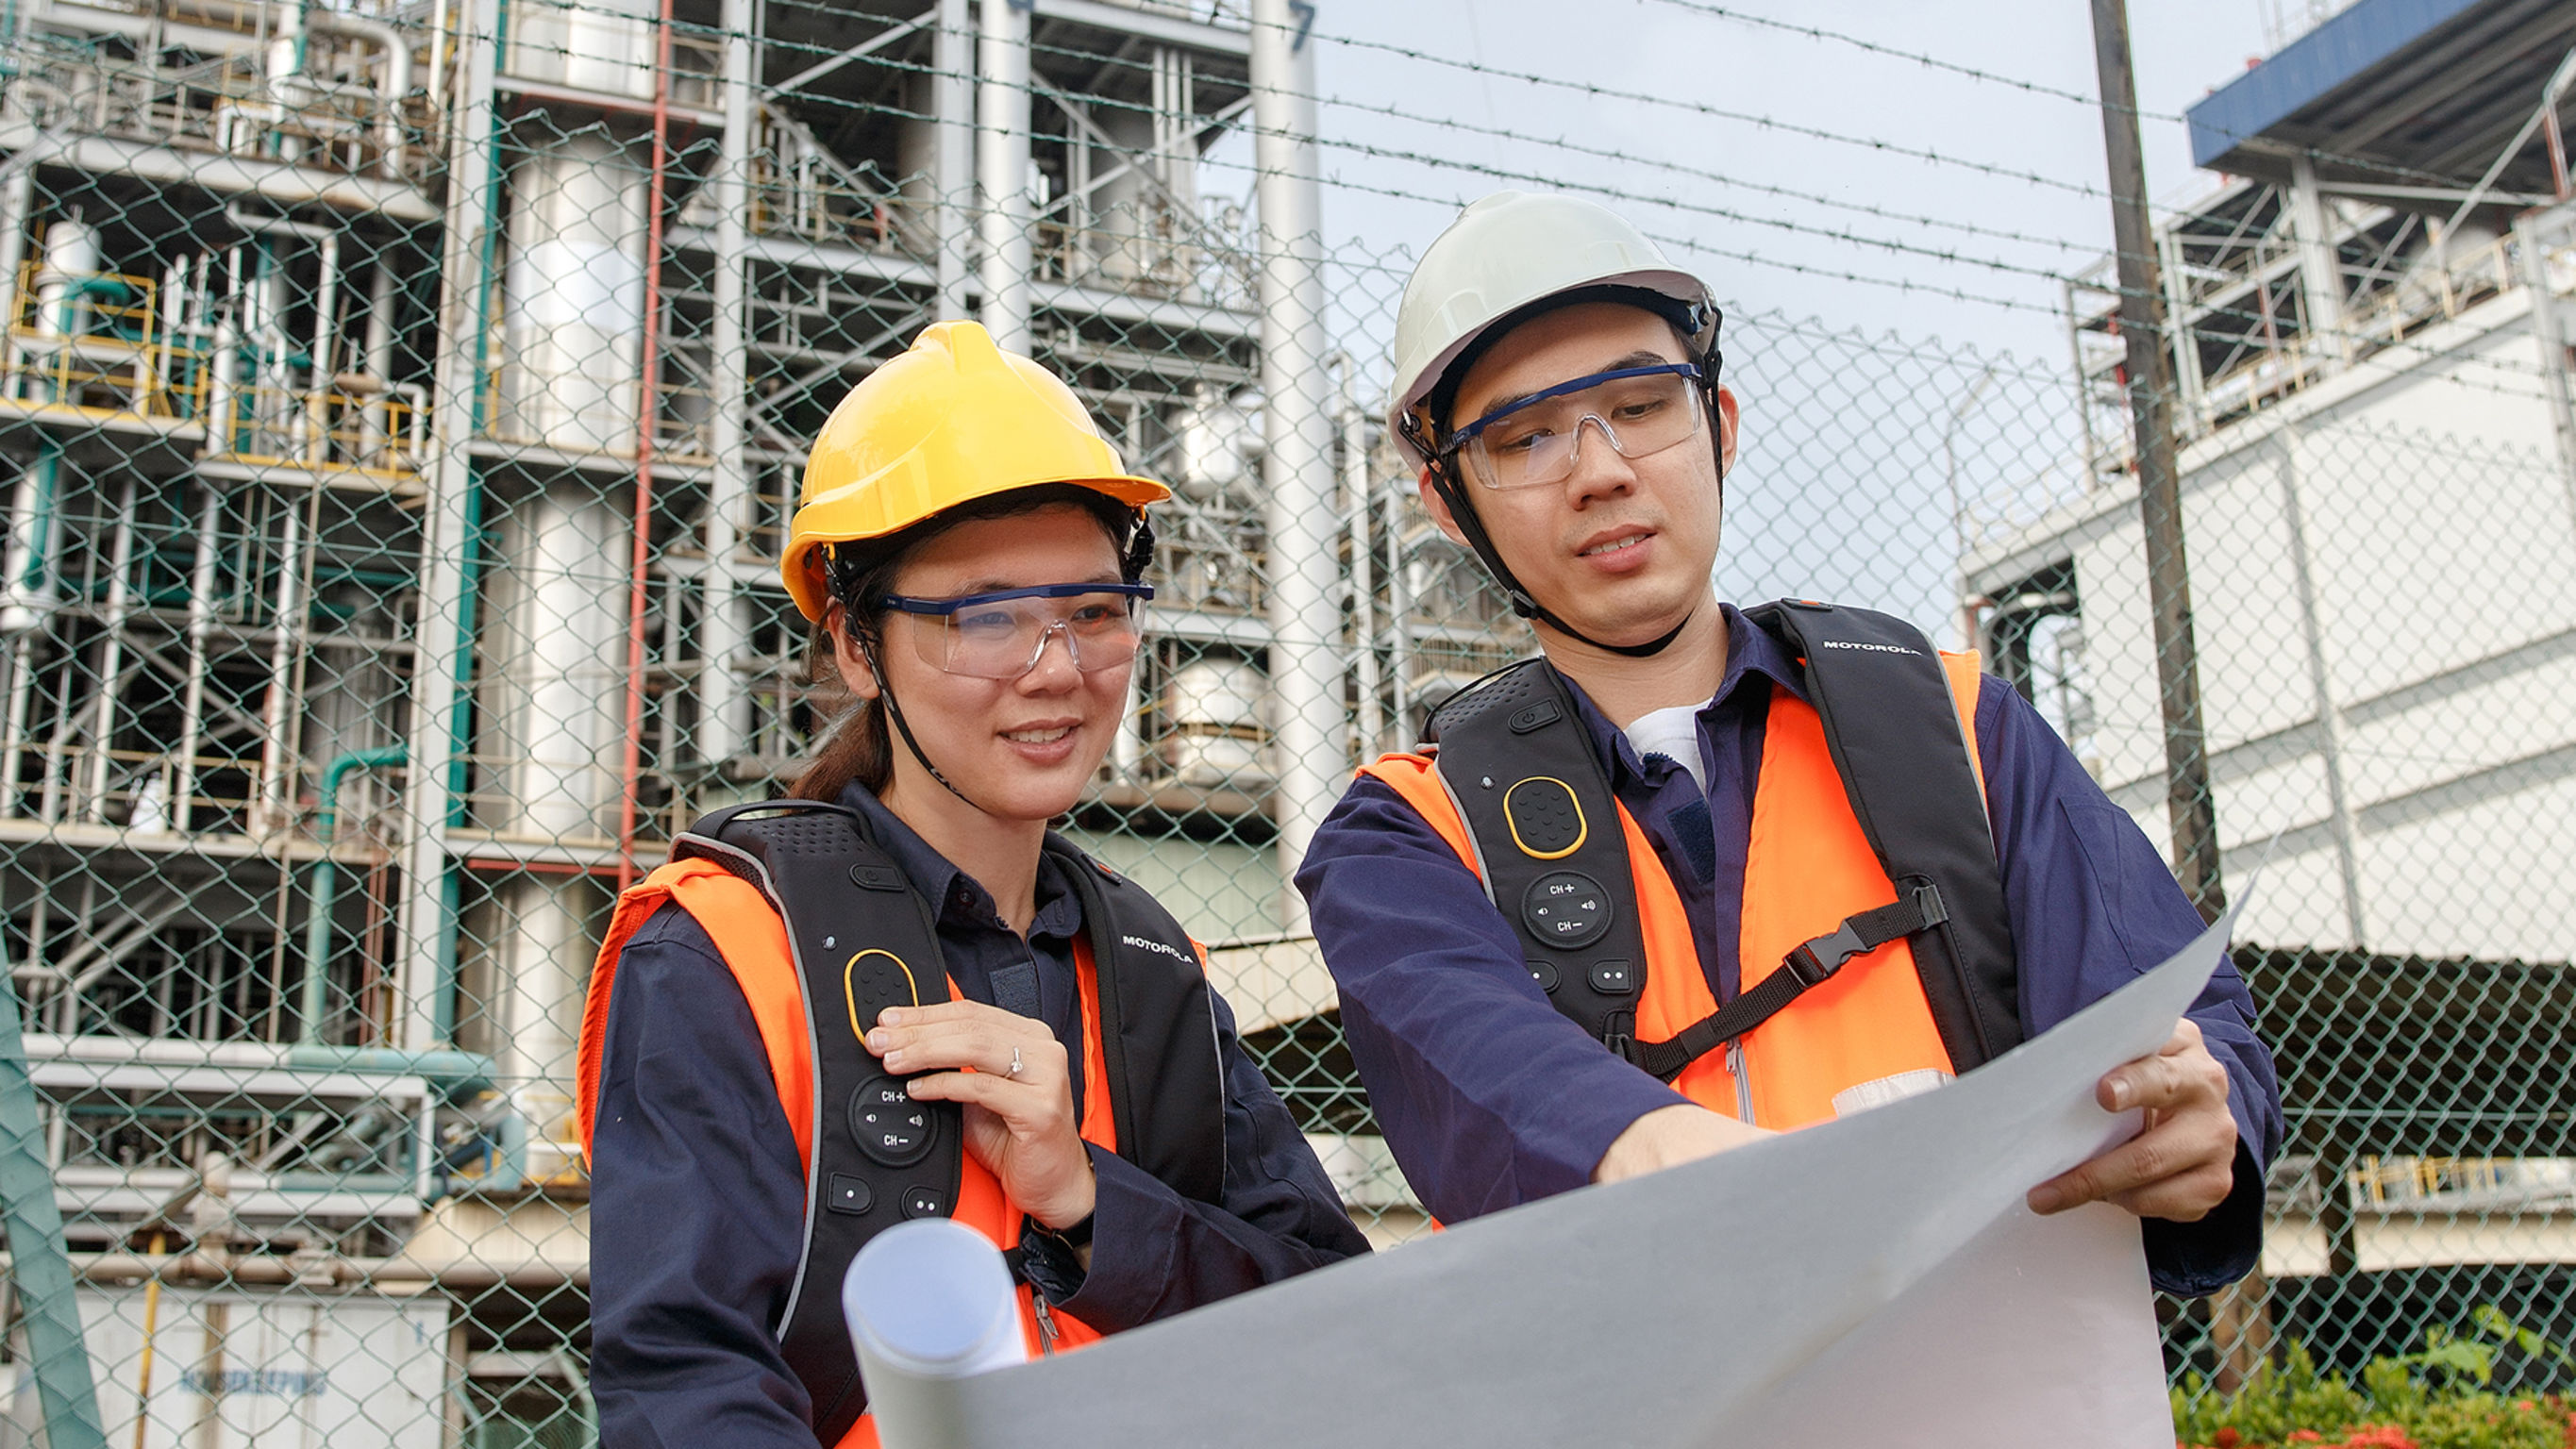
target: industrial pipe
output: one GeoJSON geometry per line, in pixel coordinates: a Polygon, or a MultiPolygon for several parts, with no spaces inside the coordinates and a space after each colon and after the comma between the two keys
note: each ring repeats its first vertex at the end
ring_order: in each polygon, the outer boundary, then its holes
{"type": "Polygon", "coordinates": [[[1365,760],[1384,749],[1376,634],[1375,570],[1371,534],[1372,515],[1365,417],[1352,396],[1355,366],[1348,353],[1337,350],[1327,360],[1337,378],[1335,406],[1341,446],[1341,508],[1347,530],[1357,694],[1357,754],[1365,760]]]}
{"type": "MultiPolygon", "coordinates": [[[[23,152],[0,179],[0,334],[15,327],[18,302],[18,284],[26,247],[26,221],[33,203],[34,165],[23,163],[23,152]]],[[[0,341],[0,397],[14,397],[13,381],[17,366],[16,350],[0,341]]]]}
{"type": "Polygon", "coordinates": [[[1329,520],[1335,484],[1330,461],[1332,429],[1320,388],[1325,356],[1314,45],[1286,0],[1254,0],[1251,63],[1259,224],[1265,506],[1270,680],[1275,704],[1274,757],[1279,919],[1285,932],[1305,929],[1305,902],[1291,884],[1308,842],[1338,794],[1344,771],[1342,681],[1334,646],[1323,636],[1337,570],[1329,520]]]}
{"type": "MultiPolygon", "coordinates": [[[[347,392],[363,391],[372,398],[363,411],[360,448],[355,460],[362,466],[371,466],[390,471],[391,432],[383,398],[388,391],[394,361],[393,308],[395,269],[380,250],[372,266],[362,355],[366,388],[342,388],[347,392]]],[[[334,387],[343,387],[340,378],[333,378],[334,387]]]]}
{"type": "Polygon", "coordinates": [[[322,779],[316,834],[322,853],[314,866],[307,916],[300,1036],[302,1045],[321,1045],[322,1016],[327,1004],[329,931],[337,881],[337,862],[333,854],[339,791],[349,774],[357,770],[405,765],[409,752],[401,745],[345,753],[331,760],[322,779]]]}
{"type": "Polygon", "coordinates": [[[743,753],[749,709],[747,683],[740,670],[745,643],[740,593],[733,565],[752,488],[752,468],[745,446],[749,355],[746,337],[749,191],[757,100],[752,42],[753,0],[724,0],[724,125],[719,166],[709,183],[717,213],[711,351],[714,402],[710,422],[712,466],[705,509],[697,686],[698,712],[693,752],[700,766],[716,767],[743,753]]]}
{"type": "Polygon", "coordinates": [[[633,507],[625,714],[621,760],[618,889],[622,894],[635,878],[635,844],[639,820],[636,804],[641,764],[654,462],[658,416],[658,381],[662,259],[668,152],[673,0],[659,0],[644,286],[645,290],[636,445],[637,472],[633,507]]]}
{"type": "Polygon", "coordinates": [[[307,463],[316,467],[326,460],[329,440],[328,389],[334,370],[332,363],[339,265],[339,229],[250,213],[236,205],[227,208],[226,219],[239,229],[251,235],[290,235],[317,242],[320,253],[320,276],[317,284],[307,403],[307,463]]]}
{"type": "MultiPolygon", "coordinates": [[[[431,1265],[400,1257],[329,1257],[300,1260],[292,1255],[258,1254],[237,1257],[196,1251],[155,1256],[130,1252],[86,1252],[69,1254],[73,1275],[90,1283],[162,1282],[214,1286],[274,1286],[327,1284],[338,1287],[428,1287],[456,1293],[505,1289],[533,1291],[589,1287],[589,1264],[567,1265],[538,1264],[501,1268],[478,1262],[431,1265]]],[[[14,1269],[14,1255],[0,1253],[0,1270],[14,1269]]]]}
{"type": "Polygon", "coordinates": [[[412,60],[410,43],[400,30],[391,24],[324,7],[304,12],[304,22],[311,30],[371,42],[383,50],[386,59],[385,77],[381,90],[384,110],[380,122],[380,166],[385,178],[402,179],[400,160],[404,146],[401,107],[411,88],[412,60]]]}
{"type": "Polygon", "coordinates": [[[88,803],[81,812],[93,824],[108,824],[106,810],[113,763],[111,745],[114,737],[115,713],[120,700],[126,623],[131,600],[130,576],[132,569],[138,478],[128,471],[121,489],[111,545],[105,605],[106,627],[101,635],[95,675],[97,699],[92,730],[95,746],[89,762],[88,803]]]}
{"type": "Polygon", "coordinates": [[[1003,352],[1031,353],[1031,276],[1034,265],[1034,203],[1029,193],[1031,92],[1030,13],[1025,0],[979,0],[978,178],[982,195],[981,322],[1003,352]]]}
{"type": "Polygon", "coordinates": [[[938,320],[956,320],[968,317],[967,254],[973,198],[971,180],[974,145],[974,33],[969,0],[938,0],[937,28],[933,45],[933,112],[938,130],[935,145],[935,266],[938,320]]]}
{"type": "Polygon", "coordinates": [[[187,628],[188,656],[183,696],[183,721],[173,793],[173,825],[181,834],[191,830],[197,782],[197,754],[201,746],[203,724],[202,713],[209,666],[209,648],[215,612],[214,596],[222,495],[212,481],[200,478],[204,499],[197,532],[191,570],[187,628]]]}

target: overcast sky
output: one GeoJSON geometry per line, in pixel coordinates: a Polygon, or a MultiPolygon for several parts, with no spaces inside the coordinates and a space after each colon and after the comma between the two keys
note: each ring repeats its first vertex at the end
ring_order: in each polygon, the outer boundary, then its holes
{"type": "MultiPolygon", "coordinates": [[[[1320,0],[1316,25],[1333,337],[1382,389],[1396,298],[1413,259],[1467,200],[1507,185],[1596,191],[1707,280],[1730,313],[1726,373],[1749,419],[1718,574],[1729,597],[1818,596],[1899,610],[1948,643],[1955,626],[1958,541],[2063,495],[2082,475],[2060,281],[2108,253],[2110,230],[2089,7],[2083,0],[1726,0],[1726,7],[2082,97],[2047,94],[1710,12],[1717,0],[1320,0]]],[[[2167,206],[2222,184],[2191,166],[2179,112],[2265,51],[2264,0],[2160,0],[2131,8],[2151,196],[2167,206]]],[[[1239,132],[1211,156],[1208,189],[1248,200],[1250,145],[1239,132]]]]}
{"type": "MultiPolygon", "coordinates": [[[[2093,107],[1714,14],[1686,0],[1399,0],[1381,5],[1322,0],[1316,23],[1323,134],[1373,148],[1441,157],[1445,167],[1328,146],[1326,224],[1340,254],[1387,254],[1389,272],[1345,287],[1338,334],[1382,332],[1406,258],[1439,232],[1458,201],[1534,176],[1628,193],[1603,198],[1661,238],[1680,243],[1729,307],[2013,351],[2035,362],[2065,356],[2056,283],[2031,272],[2065,273],[2093,262],[2109,245],[2108,204],[2101,196],[1796,133],[1806,127],[2099,190],[2104,144],[2093,107]],[[1530,76],[1637,93],[1783,123],[1779,127],[1545,85],[1530,76]],[[1909,252],[1833,239],[1836,230],[1902,244],[1909,252]],[[2007,265],[1945,262],[1922,253],[1949,250],[2007,265]],[[1478,64],[1500,74],[1469,72],[1430,57],[1478,64]]],[[[1728,7],[2089,97],[2096,91],[2089,7],[2080,0],[1738,0],[1728,7]]],[[[2175,115],[2264,50],[2263,0],[2161,0],[2131,10],[2142,109],[2175,115]]],[[[2188,199],[2215,183],[2192,169],[2182,125],[2152,118],[2143,123],[2153,195],[2162,203],[2188,199]]]]}

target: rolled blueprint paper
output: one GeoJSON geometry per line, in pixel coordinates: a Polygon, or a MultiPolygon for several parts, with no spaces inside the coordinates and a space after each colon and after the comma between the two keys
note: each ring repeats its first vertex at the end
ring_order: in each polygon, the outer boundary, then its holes
{"type": "Polygon", "coordinates": [[[842,1304],[882,1443],[892,1449],[933,1449],[962,1442],[954,1391],[958,1380],[1027,1360],[1011,1276],[999,1251],[978,1232],[945,1218],[900,1223],[873,1238],[856,1257],[843,1281],[842,1304]]]}

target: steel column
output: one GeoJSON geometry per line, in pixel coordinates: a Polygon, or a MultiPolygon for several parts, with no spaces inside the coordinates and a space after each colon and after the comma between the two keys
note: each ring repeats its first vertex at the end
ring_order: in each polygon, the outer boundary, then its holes
{"type": "Polygon", "coordinates": [[[1313,10],[1287,0],[1254,0],[1251,58],[1259,228],[1265,503],[1270,686],[1274,711],[1272,746],[1282,929],[1303,930],[1305,904],[1290,882],[1312,835],[1337,795],[1346,762],[1338,611],[1333,602],[1338,534],[1322,277],[1314,53],[1307,30],[1313,10]]]}

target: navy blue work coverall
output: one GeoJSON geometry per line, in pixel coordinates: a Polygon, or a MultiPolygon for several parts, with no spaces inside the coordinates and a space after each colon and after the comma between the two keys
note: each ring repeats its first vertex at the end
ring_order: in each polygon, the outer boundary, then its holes
{"type": "MultiPolygon", "coordinates": [[[[622,952],[609,1014],[592,1153],[592,1383],[606,1447],[815,1447],[806,1392],[784,1365],[771,1331],[795,1272],[802,1241],[805,1173],[748,1005],[707,933],[680,907],[667,904],[641,926],[622,952]]],[[[1026,1237],[1031,1279],[1051,1301],[1101,1332],[1117,1332],[1369,1250],[1284,1106],[1238,1043],[1232,1012],[1220,997],[1215,1006],[1228,1088],[1222,1205],[1194,1202],[1116,1154],[1090,1147],[1099,1185],[1089,1272],[1051,1237],[1026,1237]]],[[[1071,942],[1082,926],[1078,901],[1050,858],[1041,861],[1035,918],[1025,942],[1003,924],[987,891],[943,858],[863,788],[850,787],[839,802],[867,814],[879,840],[937,911],[936,930],[951,978],[966,997],[991,1003],[993,973],[1036,964],[1040,1014],[1068,1050],[1079,1115],[1084,1043],[1071,942]]]]}
{"type": "MultiPolygon", "coordinates": [[[[1296,879],[1339,993],[1344,1027],[1378,1122],[1408,1180],[1434,1215],[1449,1223],[1585,1185],[1611,1142],[1641,1115],[1687,1099],[1620,1059],[1555,1010],[1524,967],[1521,943],[1458,855],[1390,786],[1362,776],[1318,829],[1296,879]]],[[[2017,957],[2022,1020],[2031,1034],[2047,1030],[2162,961],[2202,929],[2201,920],[2133,819],[2108,799],[2036,711],[2010,686],[1989,675],[1978,697],[1976,728],[2017,957]]],[[[1719,689],[1697,716],[1708,790],[1663,755],[1643,759],[1569,678],[1567,682],[1620,798],[1654,846],[1687,911],[1702,966],[1719,1003],[1738,994],[1742,884],[1771,690],[1806,698],[1800,669],[1778,642],[1727,605],[1731,652],[1719,689]]],[[[2203,1294],[2239,1278],[2259,1260],[2265,1168],[2281,1142],[2282,1118],[2271,1057],[2254,1035],[2252,1002],[2232,966],[2223,964],[2189,1013],[2227,1075],[2240,1141],[2231,1196],[2199,1223],[2144,1222],[2149,1265],[2158,1288],[2203,1294]]]]}

